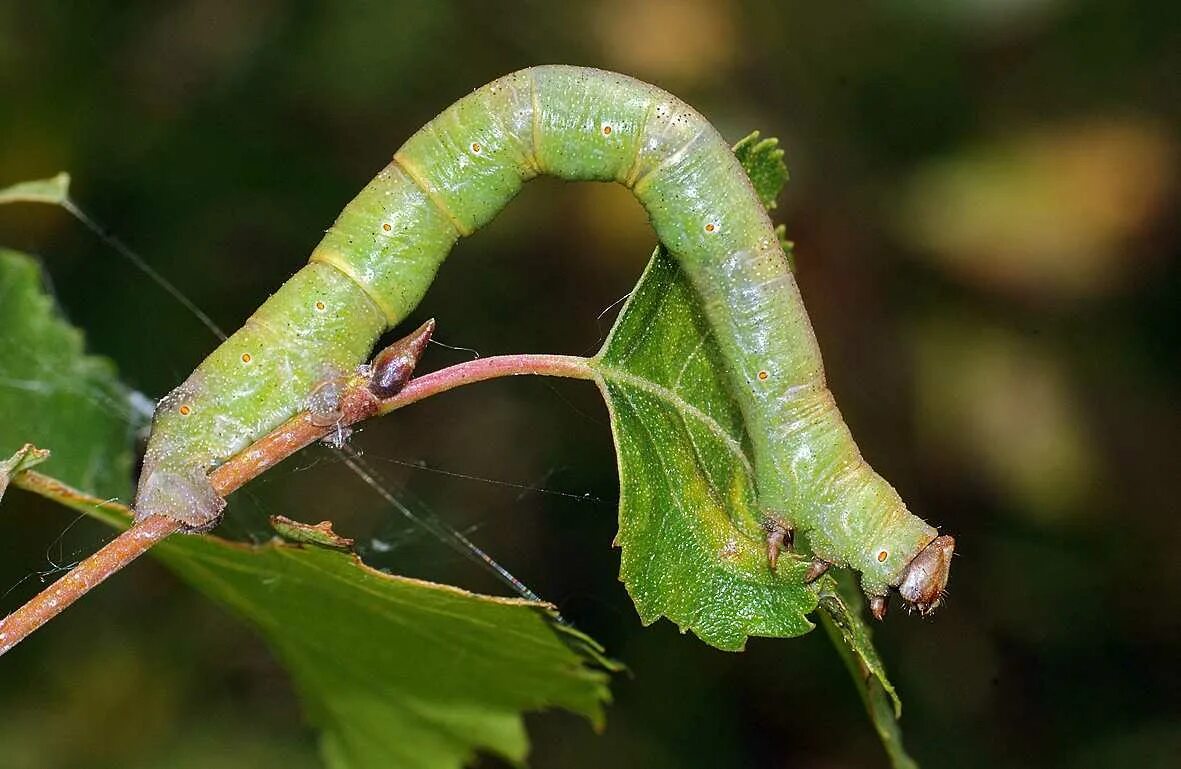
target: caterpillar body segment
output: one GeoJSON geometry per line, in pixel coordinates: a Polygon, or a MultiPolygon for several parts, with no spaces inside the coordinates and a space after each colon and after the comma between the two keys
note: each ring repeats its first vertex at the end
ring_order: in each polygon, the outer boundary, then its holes
{"type": "Polygon", "coordinates": [[[312,263],[295,274],[181,384],[161,400],[157,406],[137,492],[136,508],[139,518],[153,513],[176,516],[192,530],[204,530],[215,525],[224,503],[214,494],[206,477],[209,470],[235,454],[298,411],[319,382],[350,372],[367,356],[386,322],[356,283],[332,267],[312,263]]]}
{"type": "Polygon", "coordinates": [[[658,237],[678,260],[695,288],[728,365],[730,380],[750,433],[760,506],[807,539],[818,560],[857,569],[869,596],[884,596],[890,587],[906,586],[905,597],[927,612],[939,603],[954,542],[937,531],[909,512],[893,488],[864,462],[825,384],[821,355],[798,289],[767,213],[726,142],[700,114],[663,90],[622,75],[577,67],[545,66],[510,74],[462,98],[412,136],[342,213],[313,252],[309,264],[285,284],[158,407],[137,499],[139,515],[166,514],[199,529],[216,522],[224,503],[208,489],[207,472],[301,409],[319,381],[349,373],[364,361],[381,331],[402,321],[419,303],[454,243],[490,221],[530,178],[545,174],[568,180],[614,181],[629,187],[646,210],[658,237]]]}

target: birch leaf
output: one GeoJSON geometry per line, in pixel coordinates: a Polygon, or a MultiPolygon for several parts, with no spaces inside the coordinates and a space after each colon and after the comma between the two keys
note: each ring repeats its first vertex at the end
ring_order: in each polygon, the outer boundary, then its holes
{"type": "Polygon", "coordinates": [[[139,420],[130,403],[128,389],[121,384],[111,361],[86,353],[82,333],[61,318],[51,297],[45,292],[40,266],[30,256],[0,248],[0,456],[8,456],[29,442],[53,450],[50,469],[56,477],[105,497],[128,498],[131,485],[133,432],[139,420]]]}
{"type": "MultiPolygon", "coordinates": [[[[156,546],[151,552],[196,589],[247,619],[261,633],[293,677],[309,721],[320,731],[321,751],[330,769],[456,769],[470,762],[478,751],[494,753],[516,764],[524,763],[529,746],[522,713],[561,707],[601,725],[610,671],[619,669],[592,639],[559,621],[552,605],[533,601],[477,595],[454,587],[386,574],[368,567],[352,552],[315,544],[290,544],[277,538],[257,546],[205,536],[174,536],[156,546]]],[[[57,501],[117,528],[127,528],[131,513],[126,507],[80,492],[34,471],[16,477],[14,484],[57,501]]],[[[322,529],[327,540],[340,540],[326,526],[322,529]]]]}

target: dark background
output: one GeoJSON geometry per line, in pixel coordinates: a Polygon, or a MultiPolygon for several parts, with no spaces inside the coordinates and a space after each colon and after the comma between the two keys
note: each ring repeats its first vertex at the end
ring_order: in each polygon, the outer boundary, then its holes
{"type": "MultiPolygon", "coordinates": [[[[1178,525],[1181,264],[1177,261],[1181,39],[1175,2],[1057,0],[840,2],[362,3],[196,1],[181,3],[0,3],[0,184],[72,171],[76,198],[226,328],[233,328],[302,262],[336,214],[412,131],[466,91],[515,68],[553,61],[613,68],[662,85],[699,108],[732,140],[756,128],[782,139],[793,177],[776,213],[797,245],[799,277],[838,400],[866,455],[921,515],[958,536],[949,604],[931,621],[894,613],[875,636],[907,706],[902,725],[911,751],[926,766],[1174,766],[1181,751],[1181,529],[1178,525]]],[[[367,426],[354,443],[383,474],[470,535],[625,664],[604,735],[563,714],[531,716],[535,767],[860,767],[885,765],[854,689],[822,632],[794,640],[754,640],[741,656],[712,650],[664,622],[643,630],[615,573],[616,478],[605,409],[588,383],[515,379],[456,391],[367,426]],[[513,484],[505,486],[413,468],[413,464],[513,484]]],[[[136,564],[32,638],[0,663],[0,767],[19,769],[71,767],[313,767],[316,750],[284,675],[251,632],[149,561],[136,564]]],[[[623,188],[537,181],[481,234],[460,244],[415,318],[438,317],[440,341],[482,352],[593,352],[614,314],[596,317],[634,284],[653,243],[642,212],[623,188]]],[[[214,343],[192,316],[63,213],[48,207],[0,209],[0,242],[41,256],[63,309],[134,388],[156,398],[185,376],[214,343]]],[[[493,592],[501,588],[440,544],[411,531],[328,455],[313,449],[235,495],[227,536],[261,536],[266,513],[335,520],[377,566],[493,592]]],[[[0,522],[1,613],[39,589],[38,574],[92,552],[110,532],[14,493],[0,522]]],[[[433,346],[424,367],[458,362],[470,354],[433,346]]]]}

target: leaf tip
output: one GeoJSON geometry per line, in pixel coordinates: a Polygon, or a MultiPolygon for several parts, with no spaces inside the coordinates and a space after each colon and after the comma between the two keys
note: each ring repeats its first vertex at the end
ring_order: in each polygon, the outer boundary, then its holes
{"type": "Polygon", "coordinates": [[[0,190],[0,204],[15,203],[40,203],[63,206],[68,200],[71,177],[69,173],[63,171],[50,178],[19,182],[4,188],[0,190]]]}

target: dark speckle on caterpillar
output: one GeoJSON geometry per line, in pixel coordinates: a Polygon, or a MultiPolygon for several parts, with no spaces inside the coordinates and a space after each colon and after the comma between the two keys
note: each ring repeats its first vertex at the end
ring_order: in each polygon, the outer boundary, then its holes
{"type": "MultiPolygon", "coordinates": [[[[496,216],[527,180],[545,174],[568,180],[616,181],[629,188],[646,209],[656,233],[692,282],[727,362],[731,388],[742,409],[751,440],[759,503],[775,521],[771,557],[794,536],[804,536],[816,559],[810,577],[835,564],[858,570],[875,615],[883,615],[890,588],[925,614],[940,604],[955,542],[909,512],[895,490],[864,461],[826,386],[820,352],[800,295],[766,211],[728,145],[704,118],[683,102],[654,86],[606,71],[546,65],[510,74],[462,98],[412,136],[341,214],[305,265],[158,407],[137,497],[137,513],[171,515],[195,530],[215,525],[224,505],[205,480],[209,471],[309,404],[331,414],[331,383],[364,362],[379,335],[415,309],[457,238],[471,234],[496,216]]],[[[400,386],[400,365],[394,356],[383,362],[388,388],[400,386]]]]}

